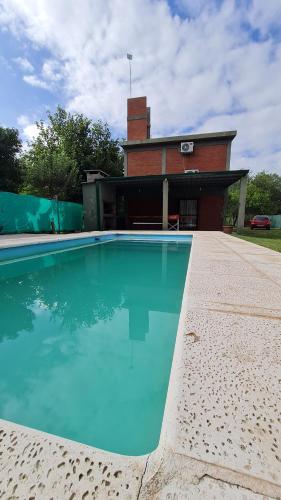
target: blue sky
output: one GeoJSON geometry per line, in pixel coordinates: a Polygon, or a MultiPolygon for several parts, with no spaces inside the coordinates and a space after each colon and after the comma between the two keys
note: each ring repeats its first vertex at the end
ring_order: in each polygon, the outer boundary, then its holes
{"type": "Polygon", "coordinates": [[[126,128],[126,99],[129,92],[127,51],[133,53],[133,95],[147,95],[152,112],[152,136],[194,132],[206,132],[237,129],[239,133],[233,144],[232,168],[249,168],[253,171],[266,170],[281,173],[281,104],[280,99],[281,77],[281,0],[184,0],[132,0],[124,5],[123,0],[18,0],[0,0],[0,125],[18,127],[25,142],[36,134],[35,120],[46,119],[46,110],[53,110],[59,104],[74,112],[82,112],[94,119],[101,119],[108,122],[115,136],[124,137],[126,128]]]}
{"type": "Polygon", "coordinates": [[[23,62],[25,60],[30,62],[34,68],[34,72],[40,71],[41,63],[47,55],[46,51],[42,50],[33,50],[31,44],[26,41],[22,43],[8,31],[4,30],[0,32],[0,65],[1,77],[0,81],[1,103],[1,123],[12,127],[17,126],[17,120],[20,115],[35,116],[44,114],[46,107],[52,109],[61,101],[61,97],[60,92],[54,92],[29,85],[23,79],[24,75],[29,75],[30,71],[25,66],[23,62]]]}

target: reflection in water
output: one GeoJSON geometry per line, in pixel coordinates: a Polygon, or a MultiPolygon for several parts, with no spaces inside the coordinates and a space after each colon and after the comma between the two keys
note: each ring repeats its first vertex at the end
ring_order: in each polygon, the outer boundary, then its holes
{"type": "Polygon", "coordinates": [[[149,310],[141,305],[136,304],[129,307],[129,336],[131,340],[145,341],[145,337],[149,330],[149,310]]]}
{"type": "Polygon", "coordinates": [[[0,266],[0,417],[109,450],[127,454],[141,454],[150,451],[157,445],[163,412],[189,250],[189,244],[116,242],[107,243],[0,266]]]}

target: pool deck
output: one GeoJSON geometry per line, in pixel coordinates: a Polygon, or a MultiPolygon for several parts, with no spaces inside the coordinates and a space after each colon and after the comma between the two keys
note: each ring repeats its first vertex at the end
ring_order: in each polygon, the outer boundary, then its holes
{"type": "MultiPolygon", "coordinates": [[[[159,446],[152,454],[140,457],[128,457],[110,453],[4,421],[0,419],[0,499],[45,499],[62,500],[119,498],[123,500],[175,499],[250,499],[281,498],[281,254],[219,232],[180,232],[194,235],[185,289],[159,446]]],[[[38,235],[0,236],[0,248],[11,246],[82,237],[80,233],[68,235],[38,235]]],[[[83,233],[83,237],[100,233],[83,233]]]]}

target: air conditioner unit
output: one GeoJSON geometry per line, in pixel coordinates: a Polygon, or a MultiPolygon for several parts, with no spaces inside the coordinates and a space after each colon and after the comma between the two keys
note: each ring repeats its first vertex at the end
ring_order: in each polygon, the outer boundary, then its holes
{"type": "Polygon", "coordinates": [[[197,173],[200,171],[197,169],[188,169],[184,171],[185,174],[192,173],[197,173]]]}
{"type": "Polygon", "coordinates": [[[192,153],[194,148],[194,142],[182,142],[181,145],[181,153],[185,154],[192,153]]]}

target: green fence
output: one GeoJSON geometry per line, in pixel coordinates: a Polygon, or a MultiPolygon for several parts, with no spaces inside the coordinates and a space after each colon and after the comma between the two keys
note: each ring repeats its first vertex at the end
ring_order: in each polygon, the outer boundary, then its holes
{"type": "Polygon", "coordinates": [[[281,228],[281,214],[279,215],[271,215],[269,216],[271,221],[271,227],[274,228],[281,228]]]}
{"type": "Polygon", "coordinates": [[[48,233],[52,231],[51,223],[54,223],[55,230],[63,232],[80,231],[82,228],[82,204],[52,200],[28,195],[19,195],[7,192],[0,192],[0,234],[27,233],[48,233]]]}

